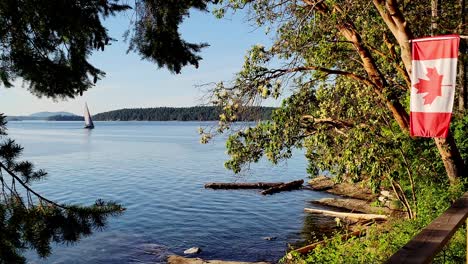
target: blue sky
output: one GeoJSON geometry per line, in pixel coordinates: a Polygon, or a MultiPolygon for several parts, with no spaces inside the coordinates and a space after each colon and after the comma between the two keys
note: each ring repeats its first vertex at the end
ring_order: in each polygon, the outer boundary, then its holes
{"type": "Polygon", "coordinates": [[[14,88],[7,89],[0,86],[0,111],[8,115],[25,115],[41,111],[67,111],[82,115],[84,103],[88,103],[92,114],[121,108],[171,106],[191,106],[200,104],[204,92],[194,85],[225,80],[230,80],[240,68],[247,50],[254,44],[262,44],[267,45],[271,42],[264,29],[252,27],[247,21],[244,13],[229,15],[223,19],[216,19],[212,14],[193,11],[180,28],[184,39],[190,42],[208,42],[211,46],[203,50],[201,54],[203,59],[198,70],[190,66],[183,69],[182,73],[177,75],[171,73],[165,69],[159,69],[156,65],[141,60],[137,54],[132,53],[126,54],[127,44],[122,40],[122,35],[129,25],[128,18],[124,15],[106,20],[111,36],[119,40],[106,48],[104,52],[95,53],[91,58],[94,65],[106,72],[106,77],[81,96],[71,100],[55,102],[46,98],[37,98],[32,95],[21,84],[19,80],[14,88]]]}

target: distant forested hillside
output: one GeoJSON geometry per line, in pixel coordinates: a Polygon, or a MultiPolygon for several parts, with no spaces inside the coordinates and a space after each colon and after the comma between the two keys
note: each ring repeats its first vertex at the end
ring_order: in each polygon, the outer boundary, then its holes
{"type": "Polygon", "coordinates": [[[75,115],[74,116],[66,115],[57,115],[48,117],[47,118],[46,120],[51,121],[84,121],[84,117],[83,116],[79,116],[75,115]]]}
{"type": "MultiPolygon", "coordinates": [[[[98,121],[208,121],[219,120],[219,116],[221,112],[219,108],[211,106],[198,106],[194,107],[186,107],[180,108],[168,107],[123,109],[100,113],[93,116],[93,120],[98,121]]],[[[244,121],[263,120],[270,119],[271,113],[275,108],[271,107],[251,107],[244,110],[244,114],[237,119],[240,121],[244,121]]]]}

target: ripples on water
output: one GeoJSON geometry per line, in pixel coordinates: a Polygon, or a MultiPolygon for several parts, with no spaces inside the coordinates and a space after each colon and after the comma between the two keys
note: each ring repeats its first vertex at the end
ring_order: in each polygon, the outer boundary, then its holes
{"type": "Polygon", "coordinates": [[[214,144],[201,145],[196,131],[199,125],[205,126],[211,124],[190,122],[96,122],[96,129],[90,131],[83,129],[81,122],[9,122],[9,134],[25,148],[24,157],[49,172],[48,179],[34,184],[34,188],[48,197],[62,202],[88,204],[99,198],[118,201],[128,209],[122,216],[112,219],[104,231],[95,233],[73,245],[55,245],[51,256],[44,260],[37,257],[34,252],[26,252],[30,263],[163,263],[166,256],[171,253],[182,255],[185,249],[195,246],[203,249],[199,257],[210,259],[253,261],[275,261],[284,255],[288,245],[301,241],[312,232],[320,232],[320,228],[331,223],[329,219],[307,216],[303,213],[303,208],[310,205],[308,201],[321,198],[327,195],[306,190],[281,193],[264,197],[254,190],[217,191],[203,189],[206,182],[259,181],[286,181],[306,178],[306,162],[299,150],[293,159],[275,168],[266,162],[253,165],[248,173],[238,176],[224,169],[223,162],[227,159],[223,138],[218,138],[214,144]],[[263,240],[266,236],[277,237],[276,241],[263,240]]]}

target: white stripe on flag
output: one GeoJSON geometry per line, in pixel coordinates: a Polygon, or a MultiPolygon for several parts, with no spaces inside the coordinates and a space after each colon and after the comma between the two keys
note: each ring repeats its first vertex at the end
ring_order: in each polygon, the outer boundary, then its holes
{"type": "Polygon", "coordinates": [[[453,98],[455,90],[456,80],[456,75],[457,59],[439,59],[437,60],[412,60],[412,67],[413,70],[412,75],[413,85],[411,88],[411,97],[410,110],[414,112],[452,112],[453,106],[453,98]],[[431,104],[425,104],[424,98],[428,93],[418,93],[418,90],[414,85],[422,80],[430,80],[427,76],[427,68],[436,68],[438,74],[443,76],[441,89],[442,95],[437,97],[431,104]]]}

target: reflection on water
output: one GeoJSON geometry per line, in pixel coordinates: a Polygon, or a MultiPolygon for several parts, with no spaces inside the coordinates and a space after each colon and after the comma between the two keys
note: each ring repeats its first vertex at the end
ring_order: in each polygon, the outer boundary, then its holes
{"type": "Polygon", "coordinates": [[[81,122],[23,122],[9,123],[9,134],[25,147],[25,157],[50,173],[48,179],[32,186],[52,199],[64,202],[90,204],[97,198],[121,202],[127,209],[125,214],[109,221],[109,225],[104,231],[86,238],[74,246],[54,245],[53,255],[45,261],[28,251],[28,260],[33,263],[152,263],[160,261],[169,253],[181,254],[185,249],[196,246],[202,248],[201,258],[252,261],[266,260],[275,261],[283,256],[289,244],[308,239],[304,234],[322,232],[320,219],[304,214],[303,208],[310,206],[307,201],[330,196],[306,190],[281,193],[264,197],[254,190],[222,191],[207,190],[202,187],[208,182],[255,181],[287,181],[306,178],[306,163],[299,150],[293,159],[280,166],[274,167],[263,161],[252,166],[251,171],[241,177],[223,169],[223,162],[227,159],[223,140],[219,137],[214,144],[199,145],[197,127],[208,125],[194,122],[96,122],[96,128],[91,131],[83,129],[81,122]],[[264,240],[266,236],[277,237],[277,240],[264,240]]]}
{"type": "Polygon", "coordinates": [[[303,227],[301,231],[301,238],[297,241],[289,245],[293,248],[297,248],[320,241],[327,237],[330,237],[337,229],[336,223],[334,218],[326,216],[313,214],[307,214],[304,218],[304,222],[303,227]]]}

